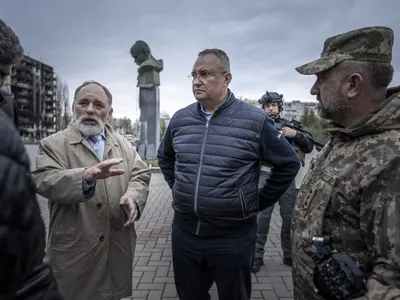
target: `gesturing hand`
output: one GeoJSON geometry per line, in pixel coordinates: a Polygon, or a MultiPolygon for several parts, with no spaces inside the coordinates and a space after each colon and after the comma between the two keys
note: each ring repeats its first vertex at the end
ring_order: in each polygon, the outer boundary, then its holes
{"type": "Polygon", "coordinates": [[[128,221],[123,225],[126,226],[133,224],[136,219],[138,215],[137,205],[135,201],[129,196],[122,196],[119,203],[127,215],[128,217],[128,221]]]}
{"type": "Polygon", "coordinates": [[[84,172],[84,179],[89,182],[94,182],[98,179],[104,179],[112,176],[116,176],[121,175],[125,173],[125,169],[111,169],[111,167],[120,163],[124,160],[120,158],[115,158],[111,159],[105,160],[91,167],[86,169],[84,172]]]}

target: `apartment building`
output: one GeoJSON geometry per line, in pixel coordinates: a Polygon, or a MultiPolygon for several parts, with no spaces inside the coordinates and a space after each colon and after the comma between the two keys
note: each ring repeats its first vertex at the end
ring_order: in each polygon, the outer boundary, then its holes
{"type": "Polygon", "coordinates": [[[294,100],[289,102],[285,101],[283,106],[284,110],[282,114],[284,118],[285,118],[289,120],[295,119],[293,120],[301,121],[301,118],[304,113],[305,110],[308,109],[314,112],[317,116],[317,102],[303,102],[298,100],[294,100]]]}
{"type": "Polygon", "coordinates": [[[25,55],[20,64],[13,68],[11,76],[10,89],[19,106],[19,123],[21,138],[25,141],[32,142],[36,142],[49,135],[56,132],[56,100],[57,89],[56,76],[52,67],[25,55]]]}

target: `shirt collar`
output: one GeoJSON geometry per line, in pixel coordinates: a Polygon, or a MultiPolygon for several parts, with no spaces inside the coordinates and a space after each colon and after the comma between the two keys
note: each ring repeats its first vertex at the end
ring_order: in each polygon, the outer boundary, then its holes
{"type": "Polygon", "coordinates": [[[200,104],[201,111],[207,115],[210,116],[212,115],[212,113],[205,111],[205,110],[202,104],[200,104]]]}

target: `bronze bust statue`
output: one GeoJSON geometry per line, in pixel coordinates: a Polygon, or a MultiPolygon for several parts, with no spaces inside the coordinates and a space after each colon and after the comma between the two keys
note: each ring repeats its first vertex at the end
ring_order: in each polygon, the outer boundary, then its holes
{"type": "Polygon", "coordinates": [[[163,60],[154,58],[151,53],[150,48],[146,42],[139,40],[131,47],[130,51],[131,55],[134,59],[136,64],[139,65],[138,72],[138,80],[137,87],[144,88],[150,88],[160,85],[160,78],[159,74],[163,69],[163,60]]]}

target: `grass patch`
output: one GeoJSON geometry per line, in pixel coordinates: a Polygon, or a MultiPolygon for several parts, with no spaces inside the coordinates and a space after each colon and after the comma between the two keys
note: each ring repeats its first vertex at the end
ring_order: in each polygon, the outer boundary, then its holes
{"type": "Polygon", "coordinates": [[[156,159],[150,160],[152,159],[147,159],[143,161],[146,163],[150,168],[150,166],[153,167],[158,167],[158,160],[156,159]]]}

